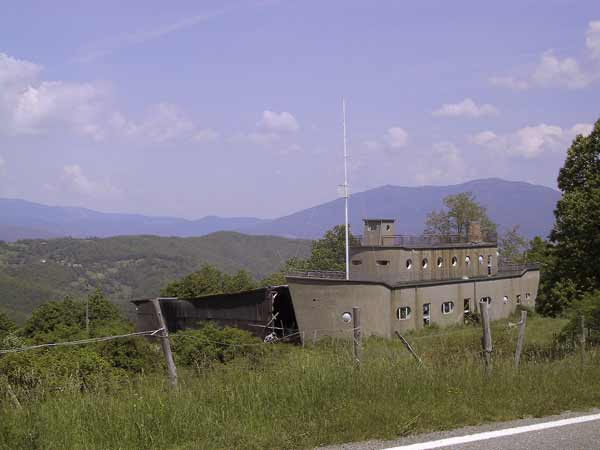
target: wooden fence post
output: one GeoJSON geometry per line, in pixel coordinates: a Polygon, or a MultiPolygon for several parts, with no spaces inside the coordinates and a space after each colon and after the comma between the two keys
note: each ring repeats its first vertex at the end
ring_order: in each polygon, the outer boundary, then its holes
{"type": "Polygon", "coordinates": [[[362,331],[361,326],[360,307],[353,307],[353,346],[355,362],[359,365],[361,363],[362,351],[362,331]]]}
{"type": "Polygon", "coordinates": [[[397,331],[395,333],[401,340],[404,344],[407,349],[411,354],[418,362],[421,367],[423,365],[422,361],[413,349],[412,347],[406,339],[397,331]]]}
{"type": "Polygon", "coordinates": [[[492,338],[491,334],[489,312],[489,305],[485,299],[480,302],[481,319],[483,330],[482,345],[484,356],[485,367],[486,375],[490,376],[492,369],[492,361],[491,354],[493,349],[492,342],[492,338]]]}
{"type": "Polygon", "coordinates": [[[177,372],[171,349],[168,332],[160,306],[159,299],[153,299],[152,301],[158,325],[161,330],[159,336],[163,353],[166,361],[169,379],[172,387],[177,387],[178,380],[177,379],[177,372]]]}
{"type": "Polygon", "coordinates": [[[586,338],[585,319],[584,315],[580,316],[580,342],[582,350],[585,350],[586,338]]]}
{"type": "Polygon", "coordinates": [[[521,311],[521,320],[519,323],[519,330],[516,350],[515,357],[515,365],[518,370],[520,363],[520,359],[524,343],[525,337],[526,326],[527,318],[527,311],[521,311]]]}

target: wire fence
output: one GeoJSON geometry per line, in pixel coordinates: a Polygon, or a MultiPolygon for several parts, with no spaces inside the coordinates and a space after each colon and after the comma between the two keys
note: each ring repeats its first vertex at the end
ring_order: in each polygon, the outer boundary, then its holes
{"type": "Polygon", "coordinates": [[[144,336],[153,336],[165,329],[163,327],[155,330],[130,333],[119,335],[108,336],[71,341],[51,343],[47,343],[29,346],[18,347],[0,350],[0,355],[4,354],[21,352],[45,348],[68,346],[74,346],[109,341],[126,338],[144,336]]]}

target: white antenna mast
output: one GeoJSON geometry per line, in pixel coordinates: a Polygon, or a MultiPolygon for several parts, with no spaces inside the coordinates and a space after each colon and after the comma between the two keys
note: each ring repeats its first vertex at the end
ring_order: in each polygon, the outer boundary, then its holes
{"type": "Polygon", "coordinates": [[[345,99],[342,97],[343,123],[343,138],[344,160],[344,182],[343,189],[344,187],[345,210],[345,258],[346,280],[350,280],[349,265],[349,231],[348,208],[349,192],[347,168],[348,153],[347,149],[346,128],[346,106],[345,99]]]}

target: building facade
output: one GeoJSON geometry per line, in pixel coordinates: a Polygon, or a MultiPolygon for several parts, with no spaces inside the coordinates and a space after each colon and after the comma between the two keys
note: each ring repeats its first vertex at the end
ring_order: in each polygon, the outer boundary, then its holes
{"type": "Polygon", "coordinates": [[[399,332],[421,328],[434,324],[445,326],[463,323],[469,315],[478,313],[479,301],[487,301],[492,320],[508,317],[519,304],[534,308],[539,282],[539,270],[532,266],[509,264],[499,258],[496,233],[482,232],[478,223],[470,224],[468,232],[462,235],[435,235],[407,236],[394,234],[394,219],[366,219],[360,244],[350,248],[350,279],[346,281],[344,272],[300,272],[288,274],[287,280],[300,332],[306,337],[339,336],[352,329],[352,307],[361,307],[361,323],[364,335],[375,335],[388,338],[399,332]]]}

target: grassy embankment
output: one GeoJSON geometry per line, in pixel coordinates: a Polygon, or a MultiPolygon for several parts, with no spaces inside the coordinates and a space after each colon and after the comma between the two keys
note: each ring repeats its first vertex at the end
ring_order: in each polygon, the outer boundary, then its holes
{"type": "Polygon", "coordinates": [[[179,391],[171,393],[164,378],[153,376],[140,377],[93,392],[83,393],[67,386],[64,391],[47,395],[42,399],[28,401],[24,392],[17,392],[23,403],[21,411],[7,398],[0,409],[0,449],[146,449],[177,450],[194,449],[282,449],[309,448],[324,444],[397,436],[528,416],[540,416],[567,410],[580,410],[600,405],[600,352],[588,350],[583,358],[577,353],[550,358],[553,334],[565,323],[559,320],[535,318],[528,322],[528,340],[520,372],[514,369],[512,357],[517,332],[501,323],[493,324],[495,347],[493,377],[484,377],[479,351],[480,328],[470,327],[414,333],[407,336],[426,365],[418,368],[398,341],[367,339],[362,366],[357,369],[352,362],[350,343],[339,340],[320,344],[315,348],[278,348],[263,361],[236,360],[231,364],[197,372],[182,372],[179,391]]]}

